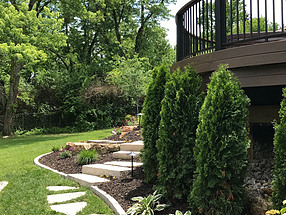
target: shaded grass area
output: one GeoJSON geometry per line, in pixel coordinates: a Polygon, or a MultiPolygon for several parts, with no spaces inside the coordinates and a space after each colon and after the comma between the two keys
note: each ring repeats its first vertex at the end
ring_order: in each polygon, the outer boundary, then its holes
{"type": "MultiPolygon", "coordinates": [[[[45,188],[48,186],[78,186],[78,184],[70,180],[64,179],[60,176],[47,170],[38,167],[33,164],[33,160],[38,156],[45,153],[50,152],[53,146],[60,147],[65,146],[66,142],[86,141],[92,139],[102,139],[110,135],[111,129],[106,130],[72,134],[46,135],[13,137],[6,139],[0,139],[0,181],[8,181],[9,183],[5,189],[0,192],[0,214],[15,215],[25,214],[29,215],[50,214],[62,214],[52,211],[50,208],[47,201],[47,195],[52,193],[45,188]]],[[[68,202],[75,202],[84,201],[88,203],[87,206],[79,215],[90,214],[94,213],[101,214],[113,214],[106,204],[89,190],[87,188],[81,187],[76,191],[86,191],[87,194],[75,200],[68,202]]]]}

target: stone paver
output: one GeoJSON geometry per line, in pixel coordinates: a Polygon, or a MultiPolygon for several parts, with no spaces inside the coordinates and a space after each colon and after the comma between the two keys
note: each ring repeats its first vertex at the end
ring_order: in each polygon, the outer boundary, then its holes
{"type": "Polygon", "coordinates": [[[67,215],[75,215],[88,205],[87,204],[86,202],[77,202],[75,203],[62,204],[56,205],[52,205],[50,206],[52,210],[56,211],[57,212],[63,213],[67,215]]]}
{"type": "Polygon", "coordinates": [[[78,187],[63,186],[49,186],[46,188],[50,191],[58,191],[71,190],[78,189],[78,187]]]}
{"type": "Polygon", "coordinates": [[[78,174],[70,174],[68,175],[70,179],[74,180],[75,181],[81,185],[84,186],[94,185],[104,182],[108,182],[110,181],[104,178],[101,178],[97,176],[85,174],[80,173],[78,174]]]}
{"type": "MultiPolygon", "coordinates": [[[[108,162],[103,163],[107,165],[118,166],[127,167],[131,167],[131,162],[129,161],[111,161],[109,162],[108,162]]],[[[144,164],[140,162],[133,162],[133,166],[136,167],[141,166],[144,164]]]]}
{"type": "MultiPolygon", "coordinates": [[[[132,158],[128,155],[126,155],[132,152],[130,151],[117,151],[119,152],[115,152],[112,154],[113,158],[116,158],[129,160],[132,158]]],[[[137,157],[139,156],[139,152],[134,152],[136,155],[133,157],[137,157]]]]}
{"type": "Polygon", "coordinates": [[[49,204],[52,204],[58,202],[63,202],[71,200],[82,196],[85,195],[85,192],[75,192],[73,193],[66,193],[62,194],[48,195],[47,198],[49,204]]]}
{"type": "Polygon", "coordinates": [[[98,175],[102,175],[113,176],[120,177],[123,172],[130,171],[131,169],[131,168],[116,166],[107,165],[103,164],[93,164],[89,165],[84,165],[82,168],[82,172],[85,174],[98,175]]]}
{"type": "Polygon", "coordinates": [[[143,141],[136,141],[134,142],[126,143],[122,143],[120,146],[120,150],[123,151],[137,151],[137,152],[141,150],[141,148],[142,150],[144,146],[143,141]]]}
{"type": "Polygon", "coordinates": [[[7,181],[1,181],[0,184],[0,191],[4,189],[5,187],[6,185],[7,187],[8,183],[7,181]]]}

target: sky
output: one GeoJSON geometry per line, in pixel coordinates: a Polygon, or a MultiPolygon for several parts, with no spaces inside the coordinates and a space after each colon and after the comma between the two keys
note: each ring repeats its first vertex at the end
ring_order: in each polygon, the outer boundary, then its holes
{"type": "Polygon", "coordinates": [[[190,1],[188,0],[177,0],[177,2],[178,3],[169,5],[169,10],[170,8],[172,17],[167,21],[165,21],[161,22],[162,27],[166,28],[168,31],[167,39],[169,40],[171,45],[174,46],[176,45],[176,27],[175,16],[178,11],[186,4],[190,1]]]}
{"type": "MultiPolygon", "coordinates": [[[[191,0],[177,0],[177,2],[178,3],[169,5],[170,12],[172,16],[168,21],[165,21],[161,22],[162,27],[166,28],[168,33],[167,38],[172,46],[176,46],[176,29],[175,16],[178,11],[186,4],[191,0]]],[[[275,22],[281,25],[281,0],[274,0],[275,4],[275,13],[276,19],[275,17],[275,22]]],[[[272,14],[273,8],[273,1],[267,1],[268,14],[268,18],[269,22],[273,22],[273,12],[272,14]]],[[[260,0],[260,16],[266,17],[265,16],[265,1],[260,0]]],[[[253,3],[253,8],[254,8],[252,12],[253,13],[253,17],[257,17],[257,1],[252,1],[253,3]]],[[[245,0],[246,6],[246,11],[250,12],[249,4],[250,6],[250,0],[245,0]]],[[[286,8],[286,3],[284,3],[284,12],[286,8]]],[[[284,16],[284,23],[286,23],[286,16],[284,16]]]]}

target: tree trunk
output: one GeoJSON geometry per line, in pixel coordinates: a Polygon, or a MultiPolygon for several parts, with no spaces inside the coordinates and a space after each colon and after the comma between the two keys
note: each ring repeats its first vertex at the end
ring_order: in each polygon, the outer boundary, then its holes
{"type": "Polygon", "coordinates": [[[6,97],[4,82],[2,81],[0,81],[0,115],[4,115],[7,101],[7,95],[6,97]]]}
{"type": "Polygon", "coordinates": [[[3,136],[8,136],[12,134],[13,118],[15,111],[15,110],[17,103],[18,90],[20,77],[19,73],[23,67],[23,64],[19,63],[18,63],[14,60],[12,60],[11,65],[10,78],[9,95],[7,101],[5,114],[4,121],[3,136]]]}

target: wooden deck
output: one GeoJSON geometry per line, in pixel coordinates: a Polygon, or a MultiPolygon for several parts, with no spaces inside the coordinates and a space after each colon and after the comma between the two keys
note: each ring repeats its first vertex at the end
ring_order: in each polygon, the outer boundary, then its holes
{"type": "Polygon", "coordinates": [[[187,65],[192,65],[203,78],[203,82],[207,83],[209,79],[210,74],[217,69],[219,64],[228,64],[230,70],[232,70],[240,82],[243,87],[252,87],[271,86],[286,85],[286,42],[285,38],[280,38],[279,40],[248,45],[238,47],[234,47],[206,54],[185,59],[174,64],[171,69],[172,71],[179,67],[182,68],[187,65]]]}

